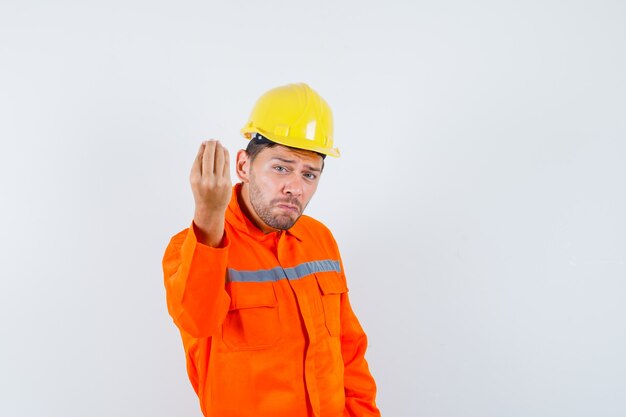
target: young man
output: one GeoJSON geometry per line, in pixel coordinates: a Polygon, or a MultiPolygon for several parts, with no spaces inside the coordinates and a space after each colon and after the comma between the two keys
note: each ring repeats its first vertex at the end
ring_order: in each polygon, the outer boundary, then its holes
{"type": "Polygon", "coordinates": [[[199,397],[204,416],[233,417],[303,417],[380,416],[375,401],[376,387],[365,360],[366,337],[349,303],[346,281],[338,249],[329,229],[302,213],[316,190],[326,155],[340,156],[333,146],[332,112],[324,100],[306,84],[293,84],[270,90],[258,100],[242,133],[250,141],[246,150],[237,152],[236,172],[241,182],[232,187],[228,151],[217,141],[203,142],[193,164],[190,180],[195,202],[195,214],[191,227],[173,236],[163,260],[168,309],[182,336],[190,381],[199,397]]]}

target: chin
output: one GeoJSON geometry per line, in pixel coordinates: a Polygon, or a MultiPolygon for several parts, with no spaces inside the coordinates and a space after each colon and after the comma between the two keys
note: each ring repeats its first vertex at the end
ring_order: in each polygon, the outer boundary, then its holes
{"type": "Polygon", "coordinates": [[[278,216],[273,219],[272,224],[274,225],[269,225],[269,226],[279,230],[287,230],[291,228],[296,223],[300,216],[294,217],[296,218],[285,216],[278,216]]]}

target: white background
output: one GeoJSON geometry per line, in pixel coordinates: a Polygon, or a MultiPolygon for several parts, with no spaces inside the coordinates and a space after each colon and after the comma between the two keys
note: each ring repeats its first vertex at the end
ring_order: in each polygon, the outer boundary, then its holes
{"type": "Polygon", "coordinates": [[[368,358],[379,387],[378,403],[385,416],[564,416],[626,416],[626,220],[626,4],[621,1],[314,1],[224,1],[170,2],[148,1],[0,1],[0,89],[1,273],[0,416],[200,416],[197,400],[186,375],[181,341],[166,311],[160,261],[170,237],[190,223],[194,207],[187,176],[200,140],[219,137],[233,152],[246,144],[238,133],[258,96],[271,87],[304,80],[326,98],[334,110],[340,159],[330,159],[309,213],[331,227],[342,250],[354,307],[371,339],[368,358]]]}

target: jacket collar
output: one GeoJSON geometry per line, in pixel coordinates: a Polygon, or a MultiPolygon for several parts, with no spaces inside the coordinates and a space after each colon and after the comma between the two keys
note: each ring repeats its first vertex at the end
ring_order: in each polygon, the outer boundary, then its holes
{"type": "MultiPolygon", "coordinates": [[[[280,232],[264,233],[256,226],[252,222],[243,212],[240,205],[240,196],[242,185],[242,183],[238,183],[233,186],[231,199],[226,212],[226,221],[237,230],[254,237],[259,240],[263,240],[269,237],[273,237],[275,233],[282,233],[280,232]]],[[[298,220],[293,227],[285,231],[286,234],[301,240],[301,232],[298,220]]]]}

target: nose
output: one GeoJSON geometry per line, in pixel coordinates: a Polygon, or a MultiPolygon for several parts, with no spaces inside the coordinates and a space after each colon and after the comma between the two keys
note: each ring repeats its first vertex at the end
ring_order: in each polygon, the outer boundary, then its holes
{"type": "Polygon", "coordinates": [[[303,192],[303,179],[296,176],[292,176],[285,184],[283,190],[284,193],[294,197],[301,197],[303,192]]]}

